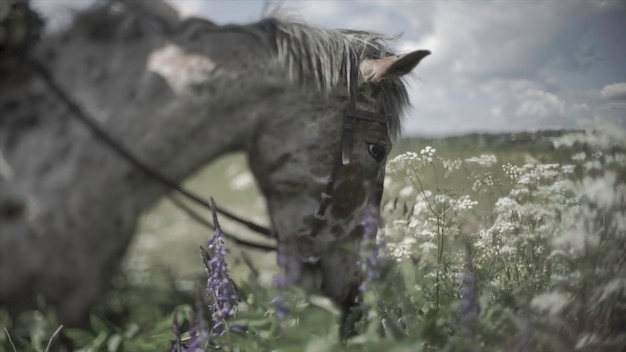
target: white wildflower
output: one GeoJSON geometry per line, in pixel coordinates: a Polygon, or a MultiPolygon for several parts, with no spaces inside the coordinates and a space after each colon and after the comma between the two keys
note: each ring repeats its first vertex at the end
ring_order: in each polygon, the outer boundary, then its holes
{"type": "Polygon", "coordinates": [[[424,229],[424,230],[420,232],[420,236],[423,237],[430,239],[435,238],[437,234],[433,231],[428,229],[424,229]]]}
{"type": "Polygon", "coordinates": [[[435,251],[437,249],[437,245],[429,241],[422,243],[419,245],[419,249],[421,253],[422,256],[427,256],[431,253],[435,251]]]}
{"type": "Polygon", "coordinates": [[[447,195],[443,194],[436,194],[434,198],[435,203],[443,206],[444,205],[449,202],[449,198],[447,195]]]}
{"type": "Polygon", "coordinates": [[[417,228],[421,223],[422,222],[418,219],[414,217],[413,216],[409,222],[408,227],[408,228],[413,229],[417,228]]]}
{"type": "Polygon", "coordinates": [[[247,189],[253,186],[254,182],[254,180],[253,175],[249,172],[245,171],[240,173],[236,176],[230,181],[229,185],[232,190],[237,190],[239,191],[247,189]]]}
{"type": "Polygon", "coordinates": [[[430,211],[428,204],[424,197],[427,199],[431,196],[431,192],[430,191],[426,191],[423,193],[421,193],[416,196],[416,201],[413,206],[413,216],[416,217],[420,216],[420,215],[430,211]]]}
{"type": "Polygon", "coordinates": [[[507,233],[512,232],[516,229],[516,226],[512,223],[508,221],[503,221],[495,224],[492,228],[492,230],[496,233],[503,234],[507,233]]]}
{"type": "Polygon", "coordinates": [[[590,344],[596,344],[598,341],[598,336],[595,334],[591,334],[587,333],[582,336],[577,342],[575,346],[576,351],[577,350],[581,350],[585,347],[590,344]]]}
{"type": "Polygon", "coordinates": [[[519,200],[519,199],[529,196],[530,192],[528,188],[525,188],[521,187],[523,188],[518,188],[512,189],[509,193],[510,196],[519,200]]]}
{"type": "Polygon", "coordinates": [[[225,169],[224,171],[224,175],[229,178],[233,178],[245,170],[244,169],[243,165],[235,162],[231,162],[225,169]]]}
{"type": "MultiPolygon", "coordinates": [[[[614,230],[617,235],[622,237],[626,236],[626,210],[622,210],[621,212],[616,212],[614,218],[613,216],[613,221],[612,225],[614,230]]],[[[625,208],[624,204],[622,207],[625,208]]]]}
{"type": "Polygon", "coordinates": [[[586,157],[586,153],[582,152],[575,154],[570,158],[574,161],[580,162],[585,161],[586,157]]]}
{"type": "Polygon", "coordinates": [[[525,172],[521,175],[517,181],[519,185],[524,185],[528,186],[533,185],[537,183],[539,183],[540,177],[540,176],[536,171],[536,169],[532,168],[534,169],[528,170],[525,166],[525,172]]]}
{"type": "Polygon", "coordinates": [[[390,256],[394,258],[398,261],[401,261],[408,258],[415,252],[414,247],[415,242],[416,244],[416,239],[411,236],[404,235],[399,241],[397,240],[394,242],[387,242],[385,249],[390,256]]]}
{"type": "Polygon", "coordinates": [[[505,163],[507,164],[502,165],[503,170],[507,176],[508,177],[513,180],[517,179],[519,177],[520,173],[520,168],[516,166],[509,163],[505,163]]]}
{"type": "Polygon", "coordinates": [[[526,154],[524,158],[525,159],[525,163],[524,167],[538,165],[536,164],[540,164],[540,161],[535,158],[531,155],[530,154],[526,154]]]}
{"type": "Polygon", "coordinates": [[[511,198],[507,197],[502,197],[497,200],[497,201],[495,205],[494,210],[496,213],[508,213],[513,211],[517,211],[520,209],[520,205],[517,202],[517,201],[511,198]]]}
{"type": "MultiPolygon", "coordinates": [[[[626,166],[626,154],[622,153],[617,153],[613,155],[611,162],[615,164],[615,166],[619,167],[623,167],[626,166]]],[[[607,159],[607,163],[609,162],[607,159]]]]}
{"type": "Polygon", "coordinates": [[[488,176],[487,174],[483,180],[482,179],[483,184],[487,185],[488,186],[493,186],[494,184],[494,179],[492,175],[488,174],[488,176]]]}
{"type": "Polygon", "coordinates": [[[414,187],[411,185],[409,185],[404,187],[399,191],[398,195],[403,198],[408,197],[414,192],[414,187]]]}
{"type": "Polygon", "coordinates": [[[449,160],[447,159],[441,159],[442,163],[443,166],[446,171],[451,172],[460,169],[462,162],[460,159],[449,160]]]}
{"type": "Polygon", "coordinates": [[[438,271],[434,270],[424,275],[424,278],[428,279],[433,280],[437,279],[437,272],[438,271]]]}
{"type": "Polygon", "coordinates": [[[436,149],[430,146],[427,146],[421,150],[420,153],[421,155],[429,157],[433,157],[436,151],[436,149]]]}
{"type": "Polygon", "coordinates": [[[533,298],[531,302],[531,307],[541,312],[546,312],[551,315],[556,315],[561,311],[569,304],[570,298],[566,294],[557,292],[551,292],[538,295],[533,298]]]}
{"type": "Polygon", "coordinates": [[[583,164],[583,168],[587,171],[598,170],[602,170],[603,166],[601,162],[600,161],[596,159],[597,160],[590,160],[583,164]]]}
{"type": "Polygon", "coordinates": [[[386,246],[386,250],[391,257],[397,259],[395,260],[399,262],[407,258],[409,258],[412,252],[412,249],[397,243],[387,243],[386,246]]]}
{"type": "Polygon", "coordinates": [[[385,213],[389,213],[393,211],[394,207],[394,202],[392,201],[387,201],[382,208],[382,212],[385,213]]]}
{"type": "Polygon", "coordinates": [[[616,192],[616,181],[617,177],[615,173],[611,172],[606,172],[603,178],[595,178],[585,177],[582,182],[582,190],[584,195],[601,209],[609,210],[613,204],[623,203],[623,200],[618,199],[620,192],[616,192]]]}
{"type": "Polygon", "coordinates": [[[407,236],[402,239],[401,244],[405,246],[410,246],[416,243],[418,241],[414,238],[415,237],[407,236]]]}
{"type": "Polygon", "coordinates": [[[594,246],[599,242],[598,236],[596,234],[592,234],[587,231],[580,226],[576,228],[570,229],[561,233],[553,239],[552,245],[557,248],[567,249],[571,253],[579,253],[583,251],[585,247],[589,245],[594,246]]]}
{"type": "Polygon", "coordinates": [[[422,162],[422,160],[418,154],[414,152],[406,152],[395,157],[387,163],[387,170],[390,174],[399,173],[403,172],[415,167],[419,162],[422,162]]]}
{"type": "Polygon", "coordinates": [[[552,179],[556,178],[560,176],[560,164],[540,164],[536,167],[538,174],[539,177],[545,179],[552,179]]]}
{"type": "Polygon", "coordinates": [[[469,210],[473,209],[474,206],[478,204],[478,202],[471,199],[469,195],[464,195],[457,199],[454,203],[454,207],[459,210],[469,210]]]}
{"type": "Polygon", "coordinates": [[[500,246],[499,249],[500,254],[514,255],[516,251],[515,247],[511,246],[507,244],[507,245],[500,246]]]}
{"type": "Polygon", "coordinates": [[[479,191],[481,187],[487,186],[491,186],[495,185],[494,178],[491,174],[485,174],[482,179],[475,180],[472,186],[472,190],[475,191],[479,191]]]}
{"type": "Polygon", "coordinates": [[[626,279],[622,278],[615,278],[607,284],[601,289],[601,295],[598,302],[601,302],[614,295],[623,296],[626,291],[626,279]]]}
{"type": "Polygon", "coordinates": [[[432,163],[434,154],[435,154],[436,150],[436,149],[430,146],[427,146],[421,150],[420,153],[426,162],[427,161],[428,163],[432,163]]]}
{"type": "Polygon", "coordinates": [[[399,219],[395,219],[392,224],[393,224],[394,227],[401,227],[406,226],[408,222],[407,220],[399,219]]]}
{"type": "Polygon", "coordinates": [[[476,164],[480,166],[489,167],[493,165],[497,162],[497,159],[495,155],[491,154],[482,154],[478,157],[473,157],[465,159],[465,162],[468,163],[472,164],[476,164]]]}

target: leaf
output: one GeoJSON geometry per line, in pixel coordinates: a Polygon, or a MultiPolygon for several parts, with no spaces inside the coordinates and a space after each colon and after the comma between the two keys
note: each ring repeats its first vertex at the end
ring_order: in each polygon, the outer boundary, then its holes
{"type": "Polygon", "coordinates": [[[135,323],[131,323],[127,328],[124,334],[124,335],[126,339],[130,339],[133,338],[140,330],[140,326],[135,323]]]}
{"type": "Polygon", "coordinates": [[[119,351],[119,349],[123,341],[123,337],[119,334],[115,334],[110,337],[109,338],[107,342],[107,350],[110,352],[115,352],[119,351]]]}
{"type": "Polygon", "coordinates": [[[95,351],[99,351],[102,346],[107,340],[107,333],[103,331],[104,332],[100,332],[98,336],[88,345],[84,348],[79,351],[82,351],[88,352],[95,351]]]}
{"type": "Polygon", "coordinates": [[[90,321],[91,327],[94,331],[98,333],[103,332],[109,332],[110,330],[107,325],[105,321],[93,313],[90,317],[90,321]]]}
{"type": "Polygon", "coordinates": [[[331,340],[321,337],[315,337],[308,342],[304,351],[307,352],[326,352],[335,351],[336,349],[335,343],[331,340]]]}
{"type": "Polygon", "coordinates": [[[240,319],[236,319],[229,322],[232,324],[247,325],[249,328],[254,329],[262,328],[270,326],[272,322],[271,320],[272,318],[267,317],[263,317],[255,319],[245,318],[241,317],[240,319]]]}
{"type": "Polygon", "coordinates": [[[95,336],[89,332],[81,329],[64,329],[64,334],[74,342],[78,346],[84,346],[88,344],[95,339],[95,336]]]}

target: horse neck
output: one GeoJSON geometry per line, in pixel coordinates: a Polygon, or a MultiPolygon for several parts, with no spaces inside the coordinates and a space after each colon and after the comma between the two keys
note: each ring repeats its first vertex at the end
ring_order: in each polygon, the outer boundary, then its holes
{"type": "MultiPolygon", "coordinates": [[[[220,156],[230,152],[246,150],[260,115],[267,114],[272,96],[284,94],[285,88],[271,81],[216,78],[199,87],[189,84],[186,89],[176,85],[170,78],[184,76],[185,63],[170,67],[170,76],[150,66],[154,54],[166,47],[161,43],[154,43],[144,40],[124,44],[86,43],[78,40],[74,43],[67,43],[63,52],[55,52],[56,59],[48,63],[57,80],[89,114],[94,117],[113,138],[132,152],[136,157],[172,180],[180,182],[220,156]]],[[[167,190],[155,182],[149,181],[144,174],[99,141],[79,123],[67,116],[67,109],[60,107],[58,116],[50,116],[51,123],[58,123],[66,136],[55,143],[66,144],[72,159],[90,161],[94,167],[89,167],[85,161],[80,167],[68,168],[65,162],[58,165],[63,168],[64,176],[50,191],[55,193],[90,194],[94,190],[106,190],[109,201],[104,202],[95,199],[75,198],[76,203],[94,202],[89,206],[94,212],[138,214],[166,194],[167,190]],[[93,204],[110,208],[95,210],[93,204]]],[[[45,54],[49,48],[54,48],[56,44],[52,39],[40,52],[45,54]]],[[[42,132],[51,134],[50,138],[55,139],[56,128],[42,132]]],[[[43,152],[55,153],[57,148],[50,148],[43,152]]],[[[56,98],[51,98],[57,105],[61,105],[56,98]]],[[[76,204],[79,209],[88,204],[76,204]]],[[[50,160],[59,159],[51,154],[50,160]]]]}

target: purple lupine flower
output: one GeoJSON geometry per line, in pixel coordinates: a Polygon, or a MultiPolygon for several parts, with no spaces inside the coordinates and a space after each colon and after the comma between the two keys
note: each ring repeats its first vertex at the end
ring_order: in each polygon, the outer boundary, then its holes
{"type": "Polygon", "coordinates": [[[224,243],[224,236],[217,218],[215,202],[211,197],[211,202],[213,214],[213,220],[215,227],[215,232],[213,237],[208,243],[206,247],[202,249],[202,256],[206,271],[209,276],[206,291],[209,302],[208,306],[213,323],[212,332],[219,335],[224,333],[225,329],[225,320],[235,315],[239,296],[235,286],[230,277],[228,266],[225,260],[225,255],[229,252],[224,243]]]}
{"type": "Polygon", "coordinates": [[[285,274],[283,273],[275,275],[274,275],[272,279],[272,286],[275,288],[283,288],[287,287],[287,279],[285,274]]]}
{"type": "Polygon", "coordinates": [[[479,324],[480,305],[478,299],[477,285],[475,275],[471,270],[467,270],[464,274],[460,291],[461,299],[461,303],[459,307],[459,313],[460,319],[459,323],[461,331],[468,336],[473,336],[477,333],[479,324]]]}
{"type": "Polygon", "coordinates": [[[518,352],[528,352],[530,349],[530,344],[532,340],[534,333],[534,328],[530,326],[527,327],[527,328],[517,334],[516,339],[515,351],[518,352]]]}
{"type": "Polygon", "coordinates": [[[193,317],[190,328],[190,341],[187,347],[180,352],[203,352],[202,345],[210,339],[210,334],[208,324],[204,317],[204,312],[203,305],[204,301],[200,298],[196,298],[196,308],[193,313],[193,317]]]}
{"type": "Polygon", "coordinates": [[[271,305],[274,307],[277,320],[279,321],[283,321],[287,319],[290,313],[290,310],[288,306],[287,302],[285,298],[281,296],[278,296],[272,300],[271,305]]]}
{"type": "MultiPolygon", "coordinates": [[[[272,283],[273,287],[280,289],[286,289],[289,285],[289,280],[285,271],[289,260],[287,256],[279,251],[278,256],[278,262],[279,266],[283,267],[283,271],[273,277],[272,283]]],[[[271,301],[271,305],[275,310],[275,316],[278,321],[283,321],[287,319],[290,313],[290,309],[287,300],[282,296],[277,296],[271,301]]]]}
{"type": "Polygon", "coordinates": [[[180,352],[182,351],[181,346],[181,336],[180,327],[178,323],[176,314],[173,314],[173,318],[172,327],[176,340],[172,343],[172,348],[171,352],[180,352]]]}
{"type": "Polygon", "coordinates": [[[380,223],[380,211],[377,205],[372,204],[368,204],[364,212],[361,224],[363,227],[363,240],[375,241],[379,223],[380,223]]]}
{"type": "Polygon", "coordinates": [[[378,206],[369,203],[365,210],[361,224],[363,228],[362,244],[363,244],[365,260],[357,264],[365,266],[365,279],[359,288],[363,293],[367,288],[368,282],[377,282],[381,280],[381,270],[382,264],[380,258],[380,253],[384,250],[385,244],[381,241],[377,241],[376,235],[380,221],[380,211],[378,206]]]}
{"type": "Polygon", "coordinates": [[[186,347],[182,347],[180,328],[177,321],[176,314],[174,314],[173,321],[173,328],[176,339],[172,347],[172,352],[203,352],[202,345],[210,339],[210,333],[207,322],[204,317],[204,301],[199,294],[196,298],[196,306],[194,310],[189,332],[190,336],[190,340],[186,347]]]}
{"type": "Polygon", "coordinates": [[[518,352],[528,352],[531,348],[531,343],[535,332],[535,328],[531,322],[524,318],[517,315],[512,318],[515,324],[518,332],[513,339],[513,344],[514,348],[513,351],[518,352]]]}
{"type": "Polygon", "coordinates": [[[245,334],[247,331],[248,333],[248,326],[246,325],[236,324],[232,324],[228,327],[230,328],[230,332],[237,334],[245,334]]]}
{"type": "Polygon", "coordinates": [[[467,336],[473,337],[477,334],[479,325],[480,304],[478,298],[478,287],[476,277],[474,273],[472,261],[473,256],[472,253],[472,247],[470,243],[466,243],[466,257],[465,272],[463,276],[460,292],[461,299],[461,303],[458,309],[458,319],[457,324],[462,332],[467,336]]]}

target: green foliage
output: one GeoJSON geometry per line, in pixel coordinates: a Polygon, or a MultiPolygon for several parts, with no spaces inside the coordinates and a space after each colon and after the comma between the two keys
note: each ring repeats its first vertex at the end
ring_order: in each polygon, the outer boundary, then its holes
{"type": "MultiPolygon", "coordinates": [[[[241,351],[583,351],[617,351],[626,349],[626,196],[626,137],[610,129],[600,129],[596,133],[565,135],[554,139],[556,151],[542,150],[531,153],[520,151],[485,153],[442,147],[416,146],[390,160],[382,209],[385,222],[378,235],[386,258],[383,283],[369,283],[363,298],[368,314],[361,326],[362,334],[342,344],[337,337],[339,312],[327,299],[315,296],[309,297],[299,290],[279,291],[260,284],[260,275],[253,267],[248,277],[236,281],[241,300],[236,316],[228,321],[229,330],[205,343],[204,350],[241,351]],[[272,300],[280,294],[290,309],[287,319],[279,321],[272,300]]],[[[71,341],[78,351],[170,351],[178,333],[182,348],[191,341],[190,329],[198,311],[197,298],[206,283],[206,277],[184,285],[166,275],[157,275],[139,282],[120,280],[101,306],[94,310],[89,330],[64,329],[53,345],[60,351],[63,341],[71,341]]],[[[0,313],[0,324],[6,327],[19,351],[43,351],[58,324],[46,307],[13,320],[0,313]]],[[[0,337],[0,349],[12,351],[6,334],[0,337]]]]}
{"type": "MultiPolygon", "coordinates": [[[[193,299],[191,294],[176,288],[175,282],[165,274],[159,275],[155,273],[150,276],[150,285],[132,283],[124,276],[115,281],[114,287],[105,298],[103,303],[94,309],[88,323],[84,328],[62,328],[60,334],[54,339],[51,351],[164,351],[168,350],[172,336],[172,321],[171,314],[174,308],[193,299]],[[171,284],[155,286],[159,282],[169,282],[171,284]]],[[[38,310],[23,313],[15,319],[11,319],[5,312],[0,312],[0,326],[6,328],[13,343],[19,352],[44,351],[52,334],[60,325],[52,311],[42,304],[38,310]]],[[[7,333],[0,334],[0,351],[13,351],[7,333]]]]}

